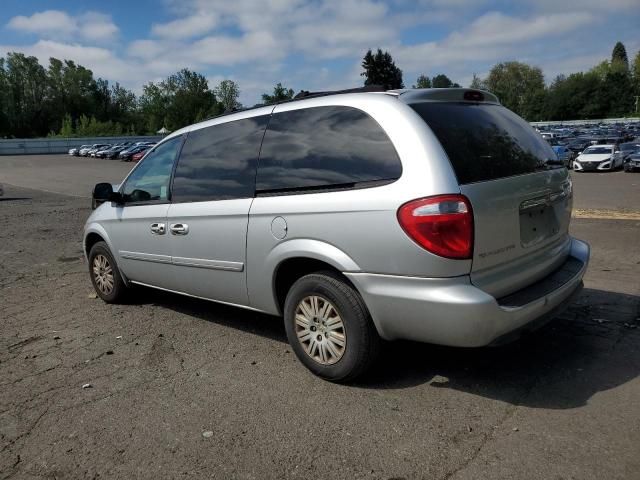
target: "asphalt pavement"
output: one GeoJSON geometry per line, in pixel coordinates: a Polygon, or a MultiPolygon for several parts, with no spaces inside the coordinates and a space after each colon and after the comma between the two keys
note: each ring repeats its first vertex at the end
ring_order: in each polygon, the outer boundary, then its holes
{"type": "Polygon", "coordinates": [[[455,349],[405,342],[389,344],[372,373],[354,386],[334,385],[314,377],[301,366],[287,344],[281,319],[143,288],[128,305],[107,305],[94,296],[81,250],[82,226],[90,212],[88,193],[97,181],[119,182],[131,165],[113,161],[46,156],[0,158],[0,181],[6,189],[0,207],[0,478],[169,478],[474,479],[485,478],[544,479],[640,479],[640,216],[640,174],[574,174],[575,206],[586,215],[573,219],[571,233],[591,243],[592,259],[582,294],[568,310],[541,330],[505,347],[479,349],[455,349]]]}

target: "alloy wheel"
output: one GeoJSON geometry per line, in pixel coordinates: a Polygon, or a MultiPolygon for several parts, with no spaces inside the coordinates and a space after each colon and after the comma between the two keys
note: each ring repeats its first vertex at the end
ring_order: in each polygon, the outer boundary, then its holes
{"type": "Polygon", "coordinates": [[[337,310],[331,302],[322,296],[314,295],[302,298],[295,310],[295,329],[297,337],[307,355],[317,362],[323,365],[332,365],[339,361],[344,355],[346,348],[346,330],[342,319],[337,310]]]}
{"type": "Polygon", "coordinates": [[[113,291],[114,285],[114,279],[113,270],[107,257],[101,254],[99,254],[94,257],[92,267],[95,284],[103,295],[109,295],[113,291]]]}

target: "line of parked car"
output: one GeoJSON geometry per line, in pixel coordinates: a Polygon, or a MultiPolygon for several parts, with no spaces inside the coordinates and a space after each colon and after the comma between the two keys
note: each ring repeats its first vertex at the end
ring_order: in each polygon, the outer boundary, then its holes
{"type": "Polygon", "coordinates": [[[611,171],[622,168],[627,172],[640,170],[640,125],[635,124],[595,125],[586,125],[580,128],[562,128],[540,127],[538,130],[544,139],[551,145],[557,156],[568,168],[573,168],[576,172],[593,171],[611,171]]]}
{"type": "Polygon", "coordinates": [[[116,144],[97,144],[83,145],[72,148],[68,151],[69,155],[109,159],[118,159],[124,161],[130,161],[137,162],[144,156],[146,152],[157,144],[154,142],[124,142],[116,144]]]}

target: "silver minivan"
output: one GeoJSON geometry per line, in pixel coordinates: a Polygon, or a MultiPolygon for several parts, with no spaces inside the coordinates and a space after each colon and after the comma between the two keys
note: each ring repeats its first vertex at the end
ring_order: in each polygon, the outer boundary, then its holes
{"type": "Polygon", "coordinates": [[[589,258],[589,245],[568,235],[572,204],[572,183],[568,172],[545,141],[525,121],[501,105],[491,93],[467,89],[420,89],[391,91],[351,91],[303,95],[292,101],[229,114],[178,130],[153,148],[115,190],[109,183],[96,184],[93,201],[100,204],[85,225],[84,243],[91,279],[98,295],[106,302],[120,302],[133,285],[143,285],[284,317],[287,338],[300,361],[316,375],[335,381],[351,381],[370,367],[384,340],[406,339],[459,347],[477,347],[509,341],[551,319],[580,291],[589,258]]]}

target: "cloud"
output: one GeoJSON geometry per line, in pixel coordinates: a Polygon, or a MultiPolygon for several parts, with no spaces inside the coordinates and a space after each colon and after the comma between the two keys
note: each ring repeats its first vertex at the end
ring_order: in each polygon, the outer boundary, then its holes
{"type": "Polygon", "coordinates": [[[469,78],[472,71],[480,72],[486,69],[487,65],[506,60],[517,59],[523,60],[544,45],[593,22],[595,18],[587,12],[571,14],[560,13],[519,18],[498,12],[489,12],[477,18],[462,29],[454,31],[440,41],[425,42],[412,45],[395,45],[389,47],[399,66],[409,72],[416,73],[426,71],[431,73],[444,72],[453,77],[469,78]]]}
{"type": "Polygon", "coordinates": [[[46,11],[35,13],[29,17],[25,16],[18,16],[11,18],[7,25],[10,28],[19,31],[47,36],[60,34],[65,35],[72,34],[77,28],[76,21],[70,16],[66,12],[53,10],[46,11]]]}
{"type": "MultiPolygon", "coordinates": [[[[635,38],[638,0],[530,0],[519,2],[491,0],[262,0],[258,7],[255,0],[163,0],[169,21],[160,24],[144,18],[125,44],[109,14],[89,12],[73,15],[57,9],[12,18],[6,25],[11,31],[37,36],[32,44],[0,47],[36,55],[44,64],[50,56],[72,59],[92,69],[98,76],[122,83],[138,92],[144,83],[155,81],[186,67],[202,73],[217,83],[224,78],[232,78],[239,83],[243,103],[253,104],[278,81],[294,89],[317,89],[346,88],[362,84],[360,63],[366,49],[387,49],[404,73],[405,83],[410,86],[421,72],[432,76],[442,72],[461,84],[467,84],[474,72],[483,75],[496,63],[507,60],[519,60],[541,67],[549,80],[555,74],[585,69],[607,57],[616,39],[624,42],[631,58],[640,45],[635,38]]],[[[19,43],[12,38],[7,43],[19,43]]]]}
{"type": "Polygon", "coordinates": [[[81,39],[96,42],[104,42],[113,40],[117,35],[119,31],[118,27],[113,23],[111,16],[103,13],[90,11],[76,16],[72,16],[65,12],[57,10],[48,10],[41,12],[37,12],[29,16],[16,16],[10,19],[6,26],[10,29],[24,33],[37,35],[47,39],[81,39]]]}
{"type": "Polygon", "coordinates": [[[207,12],[197,12],[196,14],[165,23],[152,25],[152,33],[159,37],[174,39],[185,39],[199,36],[209,32],[218,24],[218,19],[215,14],[207,12]]]}
{"type": "Polygon", "coordinates": [[[128,87],[139,90],[143,83],[146,83],[153,72],[142,70],[133,62],[120,58],[117,54],[108,49],[100,47],[66,43],[49,40],[40,40],[34,44],[25,46],[9,45],[0,45],[0,52],[22,52],[27,55],[35,56],[43,66],[48,64],[50,57],[72,60],[81,65],[92,70],[95,76],[104,78],[114,82],[118,81],[128,87]]]}

